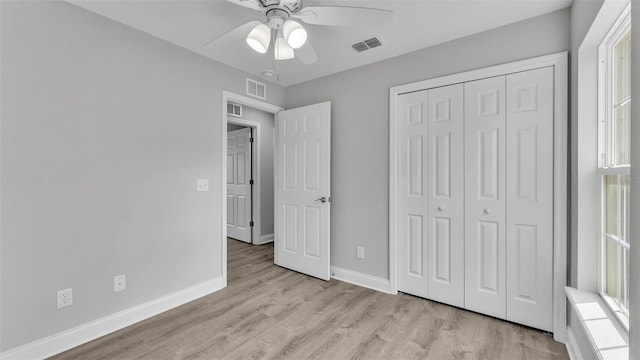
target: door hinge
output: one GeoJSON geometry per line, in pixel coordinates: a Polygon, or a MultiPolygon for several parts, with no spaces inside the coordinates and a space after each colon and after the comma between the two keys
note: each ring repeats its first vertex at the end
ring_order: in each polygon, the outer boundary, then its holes
{"type": "Polygon", "coordinates": [[[250,137],[249,142],[252,143],[254,142],[254,138],[252,137],[250,137]]]}
{"type": "Polygon", "coordinates": [[[254,180],[252,178],[249,182],[250,185],[253,185],[254,184],[254,180]]]}
{"type": "Polygon", "coordinates": [[[252,227],[254,227],[254,222],[252,221],[251,220],[249,226],[252,227]]]}

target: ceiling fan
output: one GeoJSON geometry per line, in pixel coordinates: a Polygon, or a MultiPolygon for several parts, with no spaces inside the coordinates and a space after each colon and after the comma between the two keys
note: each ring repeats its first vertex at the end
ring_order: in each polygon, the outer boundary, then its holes
{"type": "Polygon", "coordinates": [[[203,46],[206,47],[223,38],[240,40],[244,37],[248,45],[258,53],[265,54],[269,49],[273,39],[273,52],[275,60],[285,60],[297,57],[303,64],[311,64],[317,61],[317,56],[314,49],[307,40],[307,31],[301,23],[314,25],[337,26],[356,26],[361,27],[386,25],[391,22],[394,11],[374,8],[343,6],[304,6],[302,0],[225,0],[234,4],[262,13],[265,19],[261,21],[251,21],[221,35],[210,41],[203,46]]]}

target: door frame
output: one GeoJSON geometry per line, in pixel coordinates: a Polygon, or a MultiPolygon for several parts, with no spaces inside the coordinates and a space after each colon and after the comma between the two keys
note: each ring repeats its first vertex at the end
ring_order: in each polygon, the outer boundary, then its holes
{"type": "Polygon", "coordinates": [[[553,260],[554,270],[553,281],[554,339],[562,343],[566,343],[566,298],[564,290],[567,276],[567,227],[569,219],[567,211],[568,147],[568,52],[553,54],[445,76],[393,87],[390,88],[389,155],[389,261],[390,293],[398,294],[398,273],[397,234],[399,225],[398,216],[398,196],[397,191],[399,182],[397,157],[399,153],[397,137],[399,133],[398,128],[399,117],[398,98],[402,94],[497,76],[551,66],[554,68],[554,171],[553,187],[554,191],[553,202],[554,213],[553,218],[553,260]]]}
{"type": "MultiPolygon", "coordinates": [[[[225,90],[222,90],[222,109],[221,134],[222,138],[221,145],[221,162],[222,166],[221,177],[221,212],[222,216],[221,237],[221,254],[222,252],[221,270],[223,282],[223,286],[227,287],[227,208],[226,204],[227,184],[227,124],[230,120],[227,115],[227,103],[230,101],[237,104],[254,108],[274,115],[284,109],[284,108],[259,100],[225,90]]],[[[240,125],[250,126],[253,127],[257,125],[255,137],[259,136],[259,123],[251,121],[239,119],[234,119],[230,122],[240,125]]],[[[258,233],[257,237],[260,237],[258,224],[254,218],[254,228],[252,231],[252,240],[256,238],[255,234],[256,230],[258,233]]],[[[260,195],[259,186],[257,186],[258,189],[253,198],[258,200],[253,203],[260,205],[259,196],[260,195]]],[[[254,144],[254,151],[251,155],[257,154],[258,139],[254,144]]],[[[257,213],[258,220],[260,212],[259,207],[256,213],[254,205],[253,206],[254,217],[257,213]]],[[[259,161],[259,156],[256,156],[256,162],[259,161]]],[[[259,167],[257,171],[257,176],[259,176],[259,167]]]]}

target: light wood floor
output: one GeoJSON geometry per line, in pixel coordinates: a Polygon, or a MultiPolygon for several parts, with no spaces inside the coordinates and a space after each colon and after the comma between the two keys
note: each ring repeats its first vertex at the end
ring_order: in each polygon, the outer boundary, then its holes
{"type": "Polygon", "coordinates": [[[228,244],[228,286],[222,290],[56,356],[57,359],[361,359],[569,359],[564,345],[555,342],[549,334],[467,311],[404,294],[390,295],[334,280],[327,282],[274,266],[272,245],[253,246],[229,239],[228,244]]]}

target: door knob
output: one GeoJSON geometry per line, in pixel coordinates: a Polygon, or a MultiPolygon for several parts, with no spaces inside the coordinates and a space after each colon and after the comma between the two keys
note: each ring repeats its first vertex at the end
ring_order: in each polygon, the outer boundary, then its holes
{"type": "Polygon", "coordinates": [[[445,209],[445,207],[443,206],[439,206],[438,209],[440,211],[444,211],[445,209]]]}
{"type": "Polygon", "coordinates": [[[489,208],[485,208],[484,211],[485,214],[489,214],[491,213],[491,209],[489,208]]]}
{"type": "Polygon", "coordinates": [[[314,201],[318,202],[318,201],[322,203],[326,203],[327,202],[327,198],[323,196],[323,197],[317,199],[314,201]]]}

